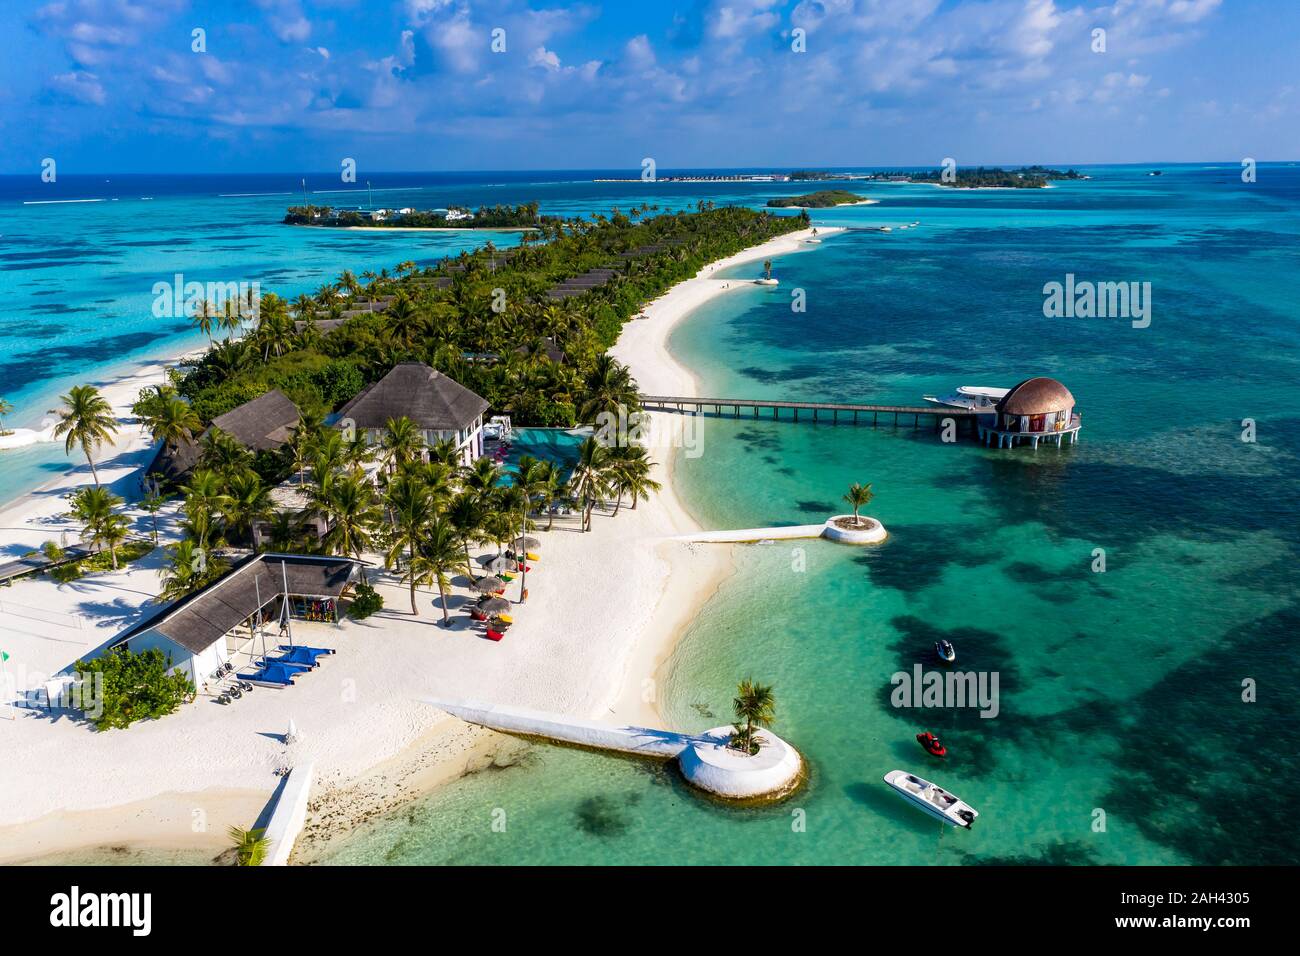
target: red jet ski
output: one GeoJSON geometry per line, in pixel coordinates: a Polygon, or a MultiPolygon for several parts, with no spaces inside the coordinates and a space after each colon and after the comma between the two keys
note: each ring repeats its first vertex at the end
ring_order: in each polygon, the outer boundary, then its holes
{"type": "Polygon", "coordinates": [[[936,736],[929,732],[926,732],[916,735],[916,739],[927,752],[934,756],[941,757],[945,756],[947,752],[946,748],[936,736]]]}

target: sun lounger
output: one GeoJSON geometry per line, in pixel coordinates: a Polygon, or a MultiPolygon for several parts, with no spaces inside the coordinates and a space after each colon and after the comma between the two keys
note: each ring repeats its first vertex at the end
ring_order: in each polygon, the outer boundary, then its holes
{"type": "Polygon", "coordinates": [[[503,632],[494,630],[489,627],[486,631],[486,635],[490,640],[500,642],[504,636],[503,632]]]}

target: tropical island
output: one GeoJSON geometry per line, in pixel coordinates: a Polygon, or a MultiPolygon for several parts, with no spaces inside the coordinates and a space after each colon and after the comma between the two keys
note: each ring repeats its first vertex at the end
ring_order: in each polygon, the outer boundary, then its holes
{"type": "Polygon", "coordinates": [[[854,173],[837,173],[821,170],[797,170],[791,172],[788,176],[789,181],[842,181],[861,180],[869,178],[866,174],[854,173]]]}
{"type": "Polygon", "coordinates": [[[1011,170],[994,167],[957,168],[952,180],[944,179],[944,169],[934,169],[900,173],[887,173],[875,174],[870,178],[901,182],[927,183],[954,188],[1044,188],[1051,180],[1078,180],[1090,178],[1072,169],[1065,171],[1034,165],[1011,170]]]}
{"type": "Polygon", "coordinates": [[[514,205],[482,206],[473,211],[464,207],[452,206],[447,209],[421,210],[412,208],[388,209],[383,208],[367,210],[314,205],[290,206],[282,222],[293,225],[341,228],[466,229],[535,229],[545,222],[560,222],[559,217],[543,217],[539,215],[537,202],[514,205]]]}
{"type": "MultiPolygon", "coordinates": [[[[75,648],[31,637],[6,646],[55,678],[23,693],[26,701],[81,712],[85,721],[53,738],[45,721],[23,722],[16,781],[44,773],[40,791],[4,790],[10,821],[36,819],[54,794],[80,808],[80,782],[100,764],[132,767],[100,803],[162,805],[181,785],[226,788],[211,808],[218,831],[232,825],[240,862],[284,862],[294,841],[275,820],[312,786],[311,762],[291,758],[303,722],[319,771],[348,784],[325,792],[301,841],[311,843],[390,804],[392,788],[374,768],[391,757],[416,774],[428,751],[414,745],[411,729],[439,742],[446,776],[511,755],[511,746],[429,706],[427,694],[547,707],[556,713],[644,713],[638,687],[626,677],[679,634],[692,601],[668,614],[647,615],[671,581],[698,583],[725,575],[726,558],[662,542],[697,526],[679,506],[654,448],[631,435],[602,436],[600,424],[641,410],[632,362],[650,389],[682,390],[663,344],[672,325],[702,300],[742,284],[712,277],[713,271],[808,249],[809,218],[701,202],[690,212],[663,213],[650,204],[583,219],[545,221],[508,250],[490,243],[420,268],[411,260],[377,272],[350,273],[290,301],[271,292],[186,305],[208,346],[103,388],[77,385],[65,394],[53,435],[83,464],[63,478],[64,494],[32,497],[8,514],[12,539],[29,548],[4,571],[21,602],[59,615],[96,597],[129,596],[75,648]],[[267,830],[255,826],[286,753],[294,767],[267,830]],[[356,683],[360,698],[340,707],[337,677],[356,683]],[[62,754],[56,772],[40,756],[52,745],[62,754]],[[516,430],[527,424],[559,425],[556,431],[516,430]],[[538,676],[520,695],[518,673],[538,676]]],[[[707,788],[721,761],[749,760],[795,779],[798,753],[759,731],[762,692],[711,747],[692,749],[682,773],[707,788]]],[[[63,846],[155,839],[160,828],[179,846],[222,847],[190,827],[187,809],[182,819],[113,812],[61,830],[63,846]]]]}
{"type": "Polygon", "coordinates": [[[794,207],[799,208],[827,208],[839,205],[872,202],[861,195],[843,190],[824,190],[796,196],[772,198],[765,204],[769,207],[778,208],[794,207]]]}

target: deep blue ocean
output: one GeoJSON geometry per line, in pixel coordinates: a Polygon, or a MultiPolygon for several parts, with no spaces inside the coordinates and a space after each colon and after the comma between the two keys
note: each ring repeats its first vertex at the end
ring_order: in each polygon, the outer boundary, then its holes
{"type": "MultiPolygon", "coordinates": [[[[736,573],[706,607],[659,675],[665,720],[685,730],[720,724],[738,680],[749,675],[776,685],[779,731],[810,759],[809,785],[785,804],[736,810],[699,798],[670,769],[538,744],[515,766],[470,776],[337,842],[322,861],[425,863],[1296,863],[1300,853],[1285,794],[1300,791],[1300,735],[1293,717],[1300,672],[1300,414],[1286,399],[1300,378],[1300,166],[1266,163],[1248,185],[1235,164],[1083,168],[1092,178],[1042,190],[952,191],[924,185],[852,184],[880,204],[817,212],[818,223],[855,227],[812,250],[776,260],[780,288],[746,290],[711,303],[678,327],[670,346],[714,395],[911,403],[962,384],[1008,386],[1031,374],[1053,375],[1072,389],[1085,424],[1077,447],[997,451],[915,430],[722,418],[706,421],[703,455],[674,462],[686,505],[709,528],[808,523],[836,510],[850,481],[872,482],[889,541],[864,551],[811,541],[799,561],[785,545],[737,547],[736,573]],[[969,709],[903,710],[890,704],[890,675],[927,661],[940,637],[956,643],[962,667],[1000,675],[1000,714],[988,720],[969,709]],[[1152,320],[1046,318],[1042,286],[1070,274],[1081,280],[1151,282],[1152,320]],[[949,831],[903,804],[879,780],[896,766],[928,775],[982,811],[974,831],[949,831]],[[941,734],[951,750],[944,764],[931,763],[912,738],[922,728],[941,734]],[[807,312],[792,312],[790,289],[806,291],[807,312]],[[493,830],[495,808],[508,811],[507,832],[493,830]]],[[[65,386],[198,337],[178,324],[163,329],[148,313],[151,283],[178,270],[199,279],[252,279],[291,295],[338,275],[435,258],[481,235],[326,233],[276,225],[301,176],[135,183],[58,183],[59,198],[119,198],[117,202],[22,207],[43,186],[0,181],[0,380],[21,425],[65,386]]],[[[543,213],[582,213],[647,201],[676,209],[703,199],[751,204],[808,190],[798,184],[591,184],[592,173],[385,177],[385,205],[540,201],[543,213]]],[[[0,457],[0,491],[63,463],[61,452],[34,467],[0,457]]]]}

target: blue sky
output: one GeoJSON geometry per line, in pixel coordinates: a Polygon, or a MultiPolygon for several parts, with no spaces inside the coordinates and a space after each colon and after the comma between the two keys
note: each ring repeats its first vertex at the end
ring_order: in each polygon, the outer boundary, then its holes
{"type": "Polygon", "coordinates": [[[653,156],[660,167],[936,164],[949,155],[962,165],[1022,162],[1087,163],[1300,158],[1299,4],[1293,0],[1126,0],[1097,4],[1052,0],[727,0],[561,3],[515,0],[63,0],[37,4],[6,0],[0,20],[0,172],[27,173],[52,156],[62,172],[330,171],[346,156],[370,170],[509,169],[594,167],[638,169],[642,157],[653,156]],[[492,52],[492,30],[504,29],[505,52],[492,52]],[[205,30],[206,52],[192,51],[195,28],[205,30]],[[1093,50],[1095,29],[1105,29],[1105,52],[1093,50]],[[807,49],[793,50],[800,29],[807,49]]]}

